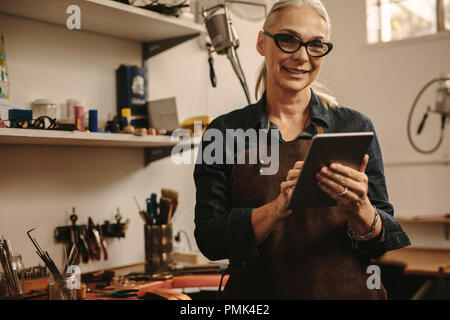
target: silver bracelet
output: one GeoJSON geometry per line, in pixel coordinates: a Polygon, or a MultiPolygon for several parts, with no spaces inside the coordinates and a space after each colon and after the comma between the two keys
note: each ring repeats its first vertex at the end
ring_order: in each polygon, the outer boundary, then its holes
{"type": "Polygon", "coordinates": [[[356,235],[351,229],[349,223],[347,223],[347,234],[350,238],[351,239],[357,241],[366,241],[370,239],[376,228],[377,220],[378,222],[378,217],[379,215],[375,206],[373,206],[375,212],[375,216],[372,224],[370,228],[365,234],[361,235],[356,235]]]}

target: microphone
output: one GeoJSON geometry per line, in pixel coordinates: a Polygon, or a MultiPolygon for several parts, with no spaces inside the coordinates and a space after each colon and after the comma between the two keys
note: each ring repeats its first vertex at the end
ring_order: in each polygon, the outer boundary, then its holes
{"type": "Polygon", "coordinates": [[[205,24],[214,49],[210,48],[208,49],[210,54],[209,56],[210,74],[212,84],[215,86],[216,79],[213,67],[213,61],[211,53],[215,51],[218,55],[227,55],[227,57],[230,61],[235,72],[242,86],[248,102],[250,105],[251,101],[250,95],[244,73],[242,69],[236,49],[239,47],[239,40],[232,24],[227,8],[225,4],[219,4],[207,9],[202,8],[202,15],[205,21],[205,24]]]}

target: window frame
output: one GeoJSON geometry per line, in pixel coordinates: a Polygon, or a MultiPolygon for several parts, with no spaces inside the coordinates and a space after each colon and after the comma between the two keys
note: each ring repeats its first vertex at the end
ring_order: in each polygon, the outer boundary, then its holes
{"type": "Polygon", "coordinates": [[[374,5],[378,7],[378,20],[380,28],[377,31],[377,42],[369,42],[368,29],[367,23],[368,19],[368,11],[369,1],[365,0],[365,4],[366,12],[365,10],[366,18],[366,42],[369,46],[390,44],[388,43],[407,42],[414,41],[418,39],[431,38],[440,38],[443,36],[445,37],[450,35],[450,28],[446,28],[445,0],[436,0],[436,30],[432,33],[427,35],[415,36],[408,37],[401,39],[397,39],[386,41],[382,41],[383,23],[383,18],[382,14],[381,5],[382,0],[376,0],[374,5]]]}

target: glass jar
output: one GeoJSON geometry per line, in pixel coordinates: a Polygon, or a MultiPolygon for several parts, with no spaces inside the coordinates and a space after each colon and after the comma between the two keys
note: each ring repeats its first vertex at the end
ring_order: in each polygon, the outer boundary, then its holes
{"type": "Polygon", "coordinates": [[[37,99],[31,103],[33,114],[33,119],[36,119],[41,116],[47,116],[53,119],[54,118],[58,118],[58,113],[57,104],[54,102],[48,99],[37,99]]]}
{"type": "Polygon", "coordinates": [[[76,289],[76,278],[74,273],[72,274],[67,274],[63,276],[63,277],[59,279],[55,279],[55,277],[50,273],[49,280],[49,285],[48,290],[49,300],[77,300],[76,289]]]}
{"type": "Polygon", "coordinates": [[[24,284],[24,269],[25,269],[22,261],[22,257],[19,253],[10,257],[9,258],[10,263],[12,271],[13,283],[14,288],[12,288],[12,293],[10,290],[10,295],[13,296],[17,296],[23,294],[24,284]]]}
{"type": "Polygon", "coordinates": [[[3,269],[2,271],[2,266],[0,263],[0,298],[8,296],[8,289],[6,279],[4,276],[3,269]]]}

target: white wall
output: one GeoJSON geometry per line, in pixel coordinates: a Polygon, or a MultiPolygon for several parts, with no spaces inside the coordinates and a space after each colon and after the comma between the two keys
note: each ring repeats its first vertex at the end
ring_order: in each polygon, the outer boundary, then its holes
{"type": "MultiPolygon", "coordinates": [[[[89,215],[97,222],[113,218],[116,207],[120,207],[123,216],[131,220],[126,239],[108,241],[111,260],[82,265],[82,272],[144,261],[143,228],[131,196],[136,195],[143,207],[145,197],[167,186],[180,192],[180,205],[174,223],[174,230],[185,229],[193,242],[193,217],[195,190],[192,177],[193,165],[174,166],[168,158],[143,167],[143,152],[139,149],[92,148],[73,148],[0,145],[0,235],[11,238],[15,251],[22,253],[26,266],[37,265],[40,261],[25,233],[29,228],[37,227],[35,234],[43,248],[47,248],[56,261],[62,262],[62,246],[53,244],[53,231],[56,226],[69,224],[70,207],[77,206],[80,222],[86,223],[89,215]]],[[[429,215],[441,214],[449,211],[450,172],[448,167],[412,165],[408,166],[396,166],[397,161],[415,161],[423,159],[444,159],[449,149],[450,138],[448,134],[439,152],[429,157],[423,157],[414,152],[406,140],[406,117],[415,94],[426,81],[449,69],[450,41],[448,37],[386,46],[370,47],[365,44],[364,0],[341,0],[337,1],[325,1],[333,21],[333,38],[336,48],[328,58],[321,76],[343,104],[356,108],[371,117],[377,129],[386,163],[386,175],[391,199],[399,216],[429,215]]],[[[11,96],[13,100],[28,103],[37,98],[47,97],[61,101],[67,98],[78,98],[88,106],[98,108],[104,115],[115,110],[115,70],[120,63],[140,64],[141,55],[139,43],[83,32],[69,31],[64,28],[0,14],[0,30],[5,33],[9,68],[12,85],[11,96]]],[[[149,59],[150,99],[176,96],[180,120],[196,115],[208,114],[214,117],[246,104],[245,96],[226,57],[214,55],[218,87],[214,89],[210,86],[207,55],[199,46],[196,38],[149,59]]],[[[262,23],[248,23],[233,16],[233,22],[242,44],[238,51],[252,92],[257,68],[262,61],[255,49],[256,35],[262,23]]],[[[449,242],[443,239],[443,226],[407,226],[406,229],[415,245],[448,247],[449,242]]],[[[435,142],[430,135],[428,143],[435,142]]]]}
{"type": "MultiPolygon", "coordinates": [[[[26,266],[36,265],[41,262],[26,234],[27,230],[36,227],[35,235],[42,247],[47,249],[58,263],[62,264],[63,254],[62,245],[53,245],[53,230],[59,225],[68,225],[72,206],[76,206],[80,223],[86,223],[89,215],[97,222],[113,219],[117,207],[120,207],[122,215],[131,220],[126,238],[109,240],[110,259],[105,262],[91,262],[81,266],[83,272],[144,261],[143,225],[131,196],[136,195],[143,208],[145,198],[153,192],[160,194],[160,188],[165,187],[179,191],[180,203],[174,221],[174,232],[182,228],[190,234],[190,241],[195,247],[193,218],[195,191],[192,175],[193,165],[174,166],[168,158],[143,167],[143,150],[134,149],[67,147],[15,146],[0,145],[0,235],[11,239],[15,251],[21,253],[26,266]]],[[[62,27],[0,14],[0,30],[5,34],[7,55],[11,84],[11,100],[29,103],[37,98],[50,98],[62,103],[67,98],[78,98],[89,108],[97,108],[103,118],[116,110],[115,69],[122,63],[141,64],[141,49],[138,43],[81,31],[70,31],[62,27]]],[[[206,51],[202,50],[197,39],[193,39],[148,60],[150,100],[176,96],[180,121],[192,116],[207,114],[215,116],[247,104],[244,94],[226,56],[214,56],[218,87],[211,88],[206,51]]],[[[236,18],[233,21],[242,43],[238,51],[250,88],[254,87],[256,70],[261,60],[254,49],[259,24],[245,22],[236,18]]]]}
{"type": "MultiPolygon", "coordinates": [[[[322,76],[328,86],[336,95],[341,103],[361,111],[373,120],[379,137],[385,164],[386,176],[390,198],[396,210],[396,216],[408,217],[442,215],[450,212],[450,167],[442,165],[426,165],[418,162],[434,160],[448,160],[450,151],[450,136],[447,130],[443,144],[436,153],[427,156],[417,153],[408,142],[406,131],[408,113],[415,97],[420,89],[430,80],[442,74],[450,73],[450,34],[389,44],[367,45],[365,39],[365,1],[359,0],[324,1],[332,20],[332,40],[335,46],[322,71],[322,76]]],[[[416,225],[408,223],[404,226],[414,246],[429,246],[450,247],[450,242],[445,240],[443,225],[416,225]]],[[[418,142],[422,148],[429,148],[437,143],[438,119],[430,116],[421,138],[418,142]]],[[[426,106],[434,101],[434,86],[432,95],[424,100],[414,121],[416,129],[426,106]]]]}

